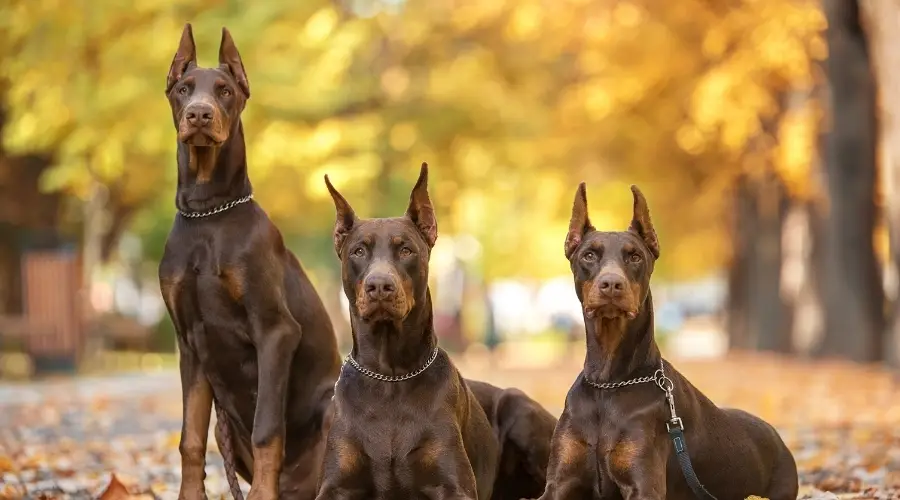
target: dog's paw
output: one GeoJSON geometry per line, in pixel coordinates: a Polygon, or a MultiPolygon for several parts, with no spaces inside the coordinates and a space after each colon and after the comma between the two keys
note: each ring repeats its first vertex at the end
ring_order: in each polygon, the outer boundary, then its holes
{"type": "Polygon", "coordinates": [[[278,492],[270,489],[254,488],[253,489],[252,485],[248,495],[247,500],[277,500],[279,497],[278,492]]]}
{"type": "Polygon", "coordinates": [[[208,500],[205,489],[202,485],[198,487],[188,487],[182,486],[182,487],[179,493],[178,500],[208,500]]]}

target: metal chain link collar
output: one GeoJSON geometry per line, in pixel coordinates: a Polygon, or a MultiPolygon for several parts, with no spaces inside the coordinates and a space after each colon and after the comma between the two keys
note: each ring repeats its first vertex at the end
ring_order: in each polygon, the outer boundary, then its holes
{"type": "Polygon", "coordinates": [[[435,361],[439,351],[439,347],[435,347],[431,355],[427,361],[423,366],[416,370],[400,376],[389,376],[378,373],[361,366],[350,354],[347,355],[345,363],[349,362],[357,371],[371,378],[382,381],[389,382],[399,382],[411,379],[421,374],[435,361]]]}
{"type": "Polygon", "coordinates": [[[237,205],[245,203],[253,199],[253,194],[251,193],[245,196],[228,202],[224,204],[204,212],[186,212],[180,209],[178,209],[179,214],[187,218],[201,218],[211,216],[228,210],[237,205]]]}
{"type": "Polygon", "coordinates": [[[640,377],[624,381],[611,383],[600,383],[589,380],[585,375],[584,380],[587,384],[599,389],[613,389],[636,384],[654,382],[664,391],[669,392],[673,386],[673,382],[663,373],[663,362],[661,358],[660,364],[660,368],[656,370],[652,376],[640,377]]]}
{"type": "Polygon", "coordinates": [[[587,384],[599,389],[613,389],[636,384],[654,382],[664,393],[668,404],[671,417],[666,423],[668,429],[677,428],[683,429],[683,424],[681,418],[677,416],[675,408],[673,391],[674,387],[674,382],[664,374],[664,362],[661,357],[660,364],[660,368],[656,370],[652,376],[640,377],[620,382],[606,383],[599,383],[589,380],[585,375],[584,380],[587,384]]]}

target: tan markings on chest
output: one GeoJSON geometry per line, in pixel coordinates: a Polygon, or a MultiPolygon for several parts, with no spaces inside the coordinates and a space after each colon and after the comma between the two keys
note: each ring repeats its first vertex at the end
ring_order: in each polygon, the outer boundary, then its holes
{"type": "Polygon", "coordinates": [[[226,266],[220,270],[219,275],[222,284],[225,288],[230,298],[236,301],[240,301],[244,297],[245,291],[245,273],[243,269],[235,266],[226,266]]]}

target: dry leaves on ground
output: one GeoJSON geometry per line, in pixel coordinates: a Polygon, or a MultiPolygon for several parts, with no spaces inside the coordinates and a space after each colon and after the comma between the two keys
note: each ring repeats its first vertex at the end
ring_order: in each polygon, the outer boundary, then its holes
{"type": "MultiPolygon", "coordinates": [[[[178,494],[180,460],[177,449],[180,426],[180,395],[176,372],[156,375],[74,380],[52,384],[0,385],[0,499],[22,498],[123,500],[128,499],[176,499],[178,494]]],[[[900,499],[900,391],[896,380],[884,371],[837,363],[812,363],[757,356],[737,356],[715,361],[673,361],[682,373],[719,405],[740,407],[775,423],[796,456],[803,486],[800,498],[806,500],[863,499],[872,500],[900,499]]],[[[498,385],[521,387],[555,413],[561,410],[565,395],[580,365],[577,352],[572,361],[559,366],[524,369],[511,367],[500,358],[488,364],[470,358],[457,363],[467,377],[492,381],[498,385]]],[[[214,442],[211,438],[206,483],[210,498],[230,497],[214,442]]]]}

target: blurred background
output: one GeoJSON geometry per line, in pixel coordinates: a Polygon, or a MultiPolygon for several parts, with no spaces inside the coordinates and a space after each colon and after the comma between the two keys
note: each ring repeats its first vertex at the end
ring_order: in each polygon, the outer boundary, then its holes
{"type": "MultiPolygon", "coordinates": [[[[331,237],[335,211],[321,178],[327,173],[362,217],[401,215],[422,160],[429,162],[440,233],[431,262],[436,326],[442,345],[472,372],[499,383],[534,384],[533,394],[557,410],[583,356],[583,322],[562,248],[576,184],[587,181],[591,220],[600,229],[626,229],[630,220],[632,182],[646,194],[663,250],[653,278],[658,338],[667,356],[682,359],[711,396],[776,418],[792,411],[808,420],[797,395],[829,402],[827,422],[850,420],[834,390],[843,383],[862,403],[881,405],[860,418],[900,420],[900,410],[886,403],[898,393],[888,366],[900,367],[900,194],[900,49],[900,5],[890,0],[681,0],[673,3],[642,0],[341,0],[325,1],[153,0],[119,1],[4,0],[0,13],[0,378],[22,381],[52,374],[94,376],[143,370],[174,383],[175,333],[160,299],[156,271],[175,212],[175,133],[164,91],[165,77],[185,22],[192,22],[201,66],[214,65],[222,26],[229,27],[243,58],[253,93],[243,117],[255,198],[274,220],[316,284],[348,350],[349,328],[331,237]],[[749,398],[747,375],[754,378],[756,399],[749,398]]],[[[40,401],[23,382],[9,382],[0,393],[12,401],[40,401]]],[[[130,377],[121,392],[138,390],[130,377]]]]}
{"type": "Polygon", "coordinates": [[[712,355],[733,348],[896,362],[897,251],[889,243],[900,226],[893,189],[900,178],[899,142],[892,139],[893,79],[888,17],[867,30],[879,4],[858,12],[854,2],[786,0],[683,1],[664,6],[637,1],[491,2],[415,1],[260,2],[218,1],[69,2],[28,0],[4,3],[0,47],[0,310],[4,343],[16,343],[41,370],[71,367],[104,349],[173,352],[173,330],[158,292],[156,269],[174,216],[175,136],[163,83],[185,20],[193,23],[201,65],[215,65],[221,26],[229,26],[242,54],[254,92],[244,116],[254,192],[309,271],[346,341],[348,329],[330,235],[335,213],[321,177],[327,172],[364,217],[402,214],[421,161],[433,165],[432,195],[439,213],[440,239],[432,261],[438,329],[447,348],[460,351],[478,343],[500,351],[507,343],[579,340],[582,320],[562,247],[576,183],[587,181],[592,221],[600,228],[625,229],[630,221],[631,182],[643,187],[664,249],[654,277],[660,335],[712,355]]]}

